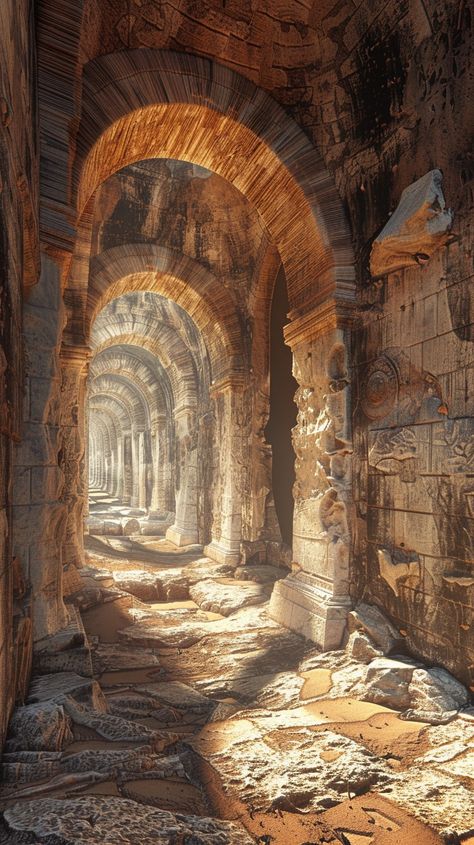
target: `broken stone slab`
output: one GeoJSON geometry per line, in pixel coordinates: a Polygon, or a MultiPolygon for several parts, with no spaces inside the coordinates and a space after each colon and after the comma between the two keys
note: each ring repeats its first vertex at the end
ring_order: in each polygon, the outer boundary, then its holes
{"type": "Polygon", "coordinates": [[[404,808],[422,822],[429,825],[442,836],[445,842],[462,841],[472,830],[473,819],[472,806],[472,786],[439,768],[433,768],[426,765],[422,766],[412,765],[398,778],[388,785],[378,790],[404,808]],[[456,839],[448,838],[451,832],[456,831],[456,839]]]}
{"type": "Polygon", "coordinates": [[[385,615],[378,607],[364,603],[359,603],[348,615],[348,626],[349,634],[356,630],[362,631],[382,650],[384,654],[389,654],[395,650],[402,650],[403,639],[398,631],[385,615]]]}
{"type": "Polygon", "coordinates": [[[436,667],[428,669],[416,661],[411,661],[402,657],[390,659],[385,657],[373,660],[368,666],[364,678],[352,690],[352,694],[364,700],[402,711],[402,718],[434,724],[441,724],[450,720],[460,708],[468,703],[469,695],[464,686],[450,675],[446,670],[436,667]]]}
{"type": "Polygon", "coordinates": [[[108,569],[102,569],[94,567],[85,567],[80,570],[80,576],[83,581],[87,583],[89,581],[93,584],[100,584],[101,587],[113,587],[114,581],[112,572],[108,569]]]}
{"type": "Polygon", "coordinates": [[[228,616],[240,609],[253,605],[257,605],[267,601],[270,596],[270,591],[266,585],[256,584],[250,581],[240,582],[236,580],[227,579],[225,580],[208,580],[199,582],[190,588],[190,596],[202,609],[223,615],[228,616]]]}
{"type": "Polygon", "coordinates": [[[42,702],[62,700],[65,696],[71,696],[74,700],[99,712],[107,712],[107,703],[99,684],[93,679],[80,676],[72,672],[64,672],[34,677],[31,682],[27,704],[42,702]]]}
{"type": "Polygon", "coordinates": [[[405,719],[426,721],[433,724],[447,722],[462,707],[469,703],[469,694],[465,687],[444,669],[436,666],[429,669],[421,668],[414,670],[409,687],[409,691],[411,706],[403,715],[405,719]]]}
{"type": "Polygon", "coordinates": [[[10,752],[22,750],[30,750],[61,751],[74,740],[71,728],[71,719],[62,706],[54,702],[43,702],[41,703],[31,704],[16,708],[10,721],[6,750],[10,752]]]}
{"type": "Polygon", "coordinates": [[[7,827],[23,837],[30,836],[42,841],[54,841],[58,845],[95,845],[99,842],[110,843],[119,841],[123,845],[169,845],[172,841],[203,845],[251,845],[253,840],[240,825],[230,822],[195,816],[178,815],[140,804],[132,800],[105,796],[82,796],[77,798],[61,800],[46,798],[14,805],[6,810],[4,816],[7,827]]]}
{"type": "Polygon", "coordinates": [[[404,190],[397,207],[378,236],[374,239],[370,259],[370,271],[373,276],[380,276],[402,268],[425,264],[435,252],[449,241],[453,217],[452,211],[447,209],[442,189],[442,174],[440,170],[433,169],[404,190]]]}
{"type": "Polygon", "coordinates": [[[173,647],[187,649],[209,636],[216,636],[221,634],[234,635],[239,633],[243,630],[249,631],[253,629],[278,629],[278,624],[269,619],[265,610],[267,605],[259,605],[244,608],[229,616],[217,620],[209,621],[202,611],[186,609],[170,612],[168,620],[166,612],[160,612],[158,619],[145,611],[141,620],[138,612],[134,610],[132,614],[137,621],[132,625],[119,631],[120,640],[129,644],[133,643],[137,646],[155,649],[163,647],[173,647]]]}

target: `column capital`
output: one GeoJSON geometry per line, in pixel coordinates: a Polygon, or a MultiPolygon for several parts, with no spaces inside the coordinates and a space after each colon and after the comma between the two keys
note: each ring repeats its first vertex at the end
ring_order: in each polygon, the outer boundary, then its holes
{"type": "Polygon", "coordinates": [[[356,304],[351,300],[331,298],[305,312],[293,317],[292,321],[284,327],[284,338],[287,345],[294,349],[334,330],[341,329],[350,329],[354,320],[356,304]]]}
{"type": "Polygon", "coordinates": [[[90,348],[86,346],[77,346],[62,344],[60,352],[60,360],[62,364],[65,364],[71,367],[76,367],[80,369],[85,365],[88,364],[92,356],[92,352],[90,348]]]}

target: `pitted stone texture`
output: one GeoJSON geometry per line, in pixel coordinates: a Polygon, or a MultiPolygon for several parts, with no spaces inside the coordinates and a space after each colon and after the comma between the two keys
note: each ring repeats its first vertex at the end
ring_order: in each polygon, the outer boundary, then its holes
{"type": "Polygon", "coordinates": [[[227,793],[262,811],[267,811],[282,805],[282,799],[301,808],[317,810],[335,805],[347,794],[348,788],[358,794],[387,783],[393,775],[386,763],[355,742],[331,731],[315,732],[306,727],[291,726],[289,718],[277,713],[276,729],[272,731],[269,716],[256,720],[250,712],[245,719],[235,718],[224,723],[207,725],[191,744],[217,771],[227,793]]]}
{"type": "Polygon", "coordinates": [[[190,588],[190,596],[202,609],[228,616],[244,607],[261,604],[269,599],[269,589],[262,585],[249,581],[241,582],[227,579],[225,580],[209,580],[201,581],[190,588]]]}
{"type": "Polygon", "coordinates": [[[5,754],[2,761],[3,780],[7,782],[30,782],[64,773],[99,772],[112,778],[125,777],[132,774],[153,772],[153,777],[161,778],[168,777],[184,777],[185,773],[180,759],[177,755],[165,756],[154,753],[149,746],[141,746],[137,749],[90,749],[69,754],[58,752],[18,752],[5,754]]]}
{"type": "Polygon", "coordinates": [[[16,708],[10,722],[6,750],[10,752],[21,750],[33,750],[60,751],[67,745],[73,741],[73,735],[71,729],[71,719],[62,706],[53,702],[44,702],[16,708]]]}
{"type": "Polygon", "coordinates": [[[120,842],[124,845],[168,845],[172,842],[198,842],[204,845],[251,845],[252,840],[242,828],[234,823],[193,816],[176,815],[142,805],[130,800],[111,797],[84,796],[79,798],[64,800],[44,799],[12,806],[5,811],[5,819],[9,828],[22,834],[33,835],[41,842],[54,841],[58,845],[95,845],[99,842],[120,842]]]}
{"type": "Polygon", "coordinates": [[[406,771],[384,791],[393,800],[408,808],[421,821],[431,826],[441,833],[455,831],[459,840],[472,830],[473,819],[472,808],[472,782],[464,782],[438,767],[435,771],[426,766],[421,767],[413,766],[406,771]]]}

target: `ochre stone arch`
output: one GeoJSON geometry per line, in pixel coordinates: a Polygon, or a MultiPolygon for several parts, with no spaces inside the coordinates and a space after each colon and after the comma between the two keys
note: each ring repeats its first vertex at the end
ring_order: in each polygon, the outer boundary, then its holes
{"type": "Polygon", "coordinates": [[[80,215],[90,216],[92,199],[101,182],[124,167],[145,158],[172,158],[196,163],[226,178],[245,196],[259,213],[280,253],[286,271],[291,308],[299,308],[307,302],[322,301],[337,290],[339,297],[352,298],[354,278],[353,257],[349,232],[339,196],[321,157],[302,130],[269,95],[235,72],[211,60],[171,51],[139,49],[105,55],[88,63],[84,68],[81,118],[76,141],[76,154],[72,170],[71,200],[80,215]]]}

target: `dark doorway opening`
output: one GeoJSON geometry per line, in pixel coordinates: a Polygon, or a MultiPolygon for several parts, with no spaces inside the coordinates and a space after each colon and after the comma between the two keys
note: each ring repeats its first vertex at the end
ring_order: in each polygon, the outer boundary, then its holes
{"type": "Polygon", "coordinates": [[[296,424],[297,408],[294,402],[294,396],[298,385],[292,374],[292,354],[290,348],[285,344],[283,336],[283,326],[288,323],[287,315],[289,308],[286,280],[283,268],[281,268],[276,279],[273,296],[270,321],[270,415],[266,430],[266,437],[272,448],[273,459],[272,464],[272,479],[275,507],[282,537],[285,543],[292,546],[294,500],[293,495],[295,453],[292,446],[291,431],[296,424]]]}

